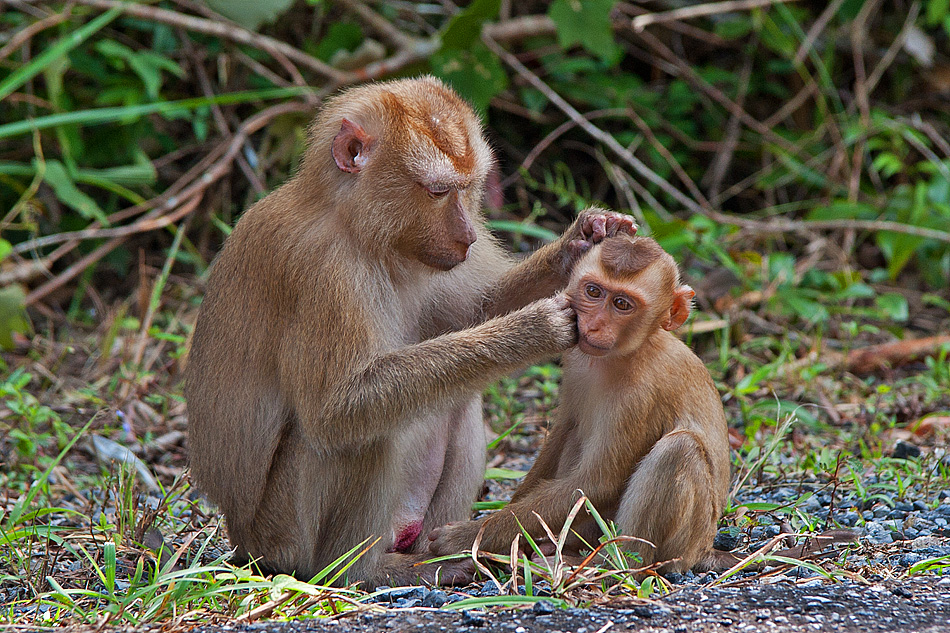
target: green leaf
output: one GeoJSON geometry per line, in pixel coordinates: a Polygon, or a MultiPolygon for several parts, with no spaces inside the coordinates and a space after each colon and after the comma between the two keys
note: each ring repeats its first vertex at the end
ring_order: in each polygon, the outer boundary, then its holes
{"type": "Polygon", "coordinates": [[[875,240],[885,257],[888,263],[887,267],[889,276],[891,280],[895,279],[908,262],[924,239],[920,237],[886,231],[880,231],[875,236],[875,240]]]}
{"type": "Polygon", "coordinates": [[[310,87],[292,87],[242,91],[221,94],[210,97],[202,97],[118,107],[97,108],[60,113],[22,120],[0,125],[0,139],[65,125],[93,125],[117,122],[128,123],[144,116],[157,113],[167,116],[175,112],[194,110],[212,104],[227,105],[273,99],[282,99],[314,92],[310,87]]]}
{"type": "Polygon", "coordinates": [[[477,43],[468,51],[447,48],[436,52],[431,59],[431,65],[434,73],[448,83],[478,110],[484,113],[492,97],[504,90],[508,84],[508,77],[496,56],[481,43],[477,43]]]}
{"type": "Polygon", "coordinates": [[[13,250],[12,244],[8,241],[4,239],[0,238],[0,261],[6,258],[13,250]]]}
{"type": "Polygon", "coordinates": [[[885,313],[887,317],[895,321],[902,322],[906,321],[909,317],[909,308],[907,299],[902,295],[895,293],[885,293],[875,297],[875,303],[880,310],[885,313]]]}
{"type": "Polygon", "coordinates": [[[334,22],[329,25],[326,35],[321,39],[314,51],[315,56],[323,61],[328,62],[338,50],[354,51],[360,44],[364,38],[361,28],[356,24],[349,22],[334,22]]]}
{"type": "Polygon", "coordinates": [[[724,39],[731,39],[733,40],[742,38],[749,34],[753,28],[753,21],[748,17],[741,17],[743,18],[728,19],[715,23],[714,28],[715,34],[724,39]]]}
{"type": "Polygon", "coordinates": [[[449,22],[442,34],[441,41],[443,49],[469,49],[479,40],[483,23],[488,20],[495,18],[500,10],[501,0],[475,0],[461,12],[455,15],[449,22]]]}
{"type": "Polygon", "coordinates": [[[487,468],[484,479],[498,480],[509,479],[522,479],[527,473],[524,471],[502,468],[487,468]]]}
{"type": "Polygon", "coordinates": [[[789,287],[780,289],[776,296],[777,301],[783,306],[786,311],[812,322],[826,321],[830,315],[828,309],[797,288],[789,287]]]}
{"type": "Polygon", "coordinates": [[[815,208],[808,212],[806,219],[810,221],[849,219],[875,219],[880,214],[873,206],[866,203],[858,202],[852,202],[845,200],[835,200],[824,206],[815,208]]]}
{"type": "Polygon", "coordinates": [[[184,71],[175,61],[150,51],[136,51],[125,45],[113,40],[104,40],[96,43],[95,48],[99,53],[114,60],[125,62],[141,80],[146,89],[146,94],[150,100],[158,99],[162,81],[161,71],[165,70],[180,78],[184,77],[184,71]]]}
{"type": "Polygon", "coordinates": [[[926,22],[928,26],[934,26],[941,23],[947,17],[950,12],[950,0],[927,0],[926,7],[926,22]]]}
{"type": "Polygon", "coordinates": [[[108,220],[105,213],[93,199],[77,188],[76,184],[64,165],[59,160],[47,160],[44,176],[44,181],[52,187],[57,198],[66,205],[80,213],[84,218],[97,220],[104,225],[108,225],[108,220]]]}
{"type": "Polygon", "coordinates": [[[13,346],[13,332],[24,334],[29,333],[30,325],[26,315],[25,304],[25,293],[22,287],[18,285],[10,285],[0,289],[0,347],[10,350],[13,346]]]}
{"type": "Polygon", "coordinates": [[[558,238],[558,234],[548,229],[533,224],[507,220],[494,220],[488,222],[489,228],[493,231],[498,231],[514,233],[539,239],[548,242],[552,242],[558,238]]]}
{"type": "Polygon", "coordinates": [[[558,42],[564,48],[578,43],[590,52],[609,62],[617,61],[621,52],[614,41],[610,17],[615,0],[554,0],[548,11],[548,16],[554,21],[557,31],[558,42]]]}
{"type": "Polygon", "coordinates": [[[293,0],[203,0],[209,7],[250,30],[257,30],[262,24],[272,22],[293,4],[293,0]]]}

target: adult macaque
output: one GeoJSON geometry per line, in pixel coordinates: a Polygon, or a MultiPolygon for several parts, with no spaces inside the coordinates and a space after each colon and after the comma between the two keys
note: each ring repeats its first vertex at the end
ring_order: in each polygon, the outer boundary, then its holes
{"type": "Polygon", "coordinates": [[[547,297],[564,285],[578,256],[605,236],[635,231],[629,218],[596,210],[585,212],[561,238],[515,266],[485,229],[479,207],[492,156],[472,109],[436,79],[422,78],[356,87],[328,102],[311,127],[308,147],[297,175],[244,213],[213,266],[195,330],[186,384],[190,421],[191,469],[198,484],[223,511],[237,556],[258,559],[263,568],[308,578],[369,537],[380,540],[348,570],[348,578],[367,584],[467,580],[466,564],[425,565],[427,544],[417,536],[445,523],[466,518],[483,479],[485,444],[479,393],[491,381],[515,368],[565,350],[576,341],[575,317],[565,298],[547,297]]]}
{"type": "MultiPolygon", "coordinates": [[[[640,553],[645,564],[673,559],[665,571],[684,570],[701,564],[707,559],[730,485],[730,467],[727,425],[719,395],[703,363],[670,332],[688,318],[693,291],[680,283],[675,261],[651,239],[618,235],[595,246],[576,264],[567,292],[578,319],[578,345],[564,355],[559,415],[536,461],[507,508],[480,520],[446,526],[429,533],[431,553],[442,554],[470,548],[479,530],[484,528],[480,549],[507,554],[521,525],[534,537],[545,536],[535,512],[557,533],[582,490],[603,516],[615,521],[622,532],[653,543],[628,545],[640,553]]],[[[596,525],[579,515],[573,526],[581,534],[596,541],[596,525]]]]}

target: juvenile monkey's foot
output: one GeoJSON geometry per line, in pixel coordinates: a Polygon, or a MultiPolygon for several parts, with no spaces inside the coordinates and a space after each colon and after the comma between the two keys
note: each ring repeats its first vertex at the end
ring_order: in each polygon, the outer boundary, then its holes
{"type": "Polygon", "coordinates": [[[429,544],[429,554],[433,556],[439,556],[455,554],[472,549],[475,540],[481,525],[479,521],[454,522],[434,529],[428,534],[429,544]]]}
{"type": "Polygon", "coordinates": [[[431,578],[426,578],[430,583],[443,586],[457,586],[469,584],[474,580],[475,572],[475,566],[474,561],[470,558],[460,560],[446,561],[438,563],[430,563],[429,565],[434,568],[431,578]]]}

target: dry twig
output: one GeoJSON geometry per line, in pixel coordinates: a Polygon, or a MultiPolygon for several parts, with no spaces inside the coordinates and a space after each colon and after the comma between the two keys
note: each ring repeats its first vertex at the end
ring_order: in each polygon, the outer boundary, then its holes
{"type": "Polygon", "coordinates": [[[739,11],[743,11],[785,2],[793,2],[797,0],[729,0],[727,1],[709,3],[685,7],[664,12],[651,13],[634,18],[631,24],[636,31],[641,32],[647,26],[658,23],[701,17],[739,11]]]}

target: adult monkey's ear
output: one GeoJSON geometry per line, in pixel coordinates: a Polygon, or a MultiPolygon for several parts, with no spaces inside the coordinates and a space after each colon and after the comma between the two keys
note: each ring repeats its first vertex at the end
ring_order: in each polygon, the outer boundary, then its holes
{"type": "Polygon", "coordinates": [[[674,291],[674,295],[668,318],[662,325],[665,330],[672,331],[683,325],[689,316],[691,309],[691,302],[696,293],[687,285],[682,285],[674,291]]]}
{"type": "Polygon", "coordinates": [[[358,124],[343,117],[340,130],[332,141],[331,152],[335,163],[340,170],[349,173],[359,173],[366,164],[373,144],[374,139],[358,124]]]}

